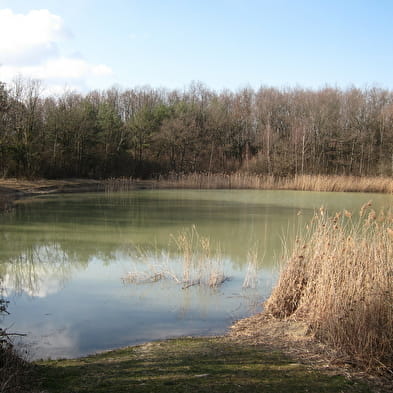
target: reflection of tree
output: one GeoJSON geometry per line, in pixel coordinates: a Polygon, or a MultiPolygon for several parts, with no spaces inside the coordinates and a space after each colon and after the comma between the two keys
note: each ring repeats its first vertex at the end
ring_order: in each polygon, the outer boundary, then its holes
{"type": "Polygon", "coordinates": [[[100,200],[95,204],[90,202],[88,198],[83,203],[79,199],[75,200],[64,197],[65,201],[61,200],[47,201],[36,200],[32,203],[21,205],[11,214],[0,217],[0,263],[18,258],[20,254],[29,253],[26,250],[49,244],[57,243],[73,262],[81,265],[87,266],[94,256],[106,262],[114,261],[116,252],[119,247],[119,242],[129,242],[129,237],[122,223],[126,217],[126,212],[122,210],[119,214],[122,219],[117,222],[113,223],[113,218],[104,206],[100,206],[100,200]]]}
{"type": "Polygon", "coordinates": [[[37,245],[26,248],[19,255],[8,260],[0,264],[0,275],[3,279],[3,287],[7,292],[26,293],[31,296],[44,297],[51,293],[57,292],[71,276],[72,272],[77,267],[81,268],[74,260],[70,259],[69,255],[63,250],[59,244],[54,243],[43,245],[37,245]]]}
{"type": "MultiPolygon", "coordinates": [[[[77,236],[77,232],[73,232],[71,227],[70,232],[65,234],[60,229],[55,227],[51,228],[44,228],[36,233],[23,229],[21,230],[17,227],[11,231],[0,232],[1,249],[0,250],[0,273],[1,271],[1,264],[12,261],[16,261],[21,258],[36,261],[45,260],[45,256],[49,257],[48,252],[55,252],[56,249],[61,249],[63,253],[67,255],[68,259],[81,266],[87,266],[92,257],[97,255],[100,246],[96,244],[82,244],[77,245],[73,235],[77,236]]],[[[109,250],[109,252],[105,253],[108,259],[114,250],[109,250]]],[[[64,258],[61,255],[57,254],[56,257],[64,258]]],[[[53,258],[53,263],[57,262],[53,258]]]]}

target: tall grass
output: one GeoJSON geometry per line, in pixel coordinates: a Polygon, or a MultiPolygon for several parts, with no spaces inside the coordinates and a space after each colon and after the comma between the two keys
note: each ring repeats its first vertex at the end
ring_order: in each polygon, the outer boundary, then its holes
{"type": "Polygon", "coordinates": [[[367,202],[356,215],[346,210],[331,217],[322,207],[313,218],[305,235],[297,240],[292,250],[288,250],[286,255],[287,263],[282,272],[276,287],[265,304],[265,311],[277,318],[294,318],[303,320],[309,323],[310,329],[318,338],[332,346],[353,362],[366,368],[393,371],[393,216],[382,212],[378,214],[372,209],[371,204],[367,202]]]}
{"type": "Polygon", "coordinates": [[[105,180],[104,181],[105,192],[116,192],[129,191],[136,188],[135,183],[136,185],[137,179],[130,177],[121,177],[117,178],[109,178],[105,180]]]}
{"type": "Polygon", "coordinates": [[[266,189],[314,191],[360,192],[370,192],[393,193],[393,179],[384,177],[365,177],[349,176],[327,175],[302,175],[283,177],[279,177],[242,172],[236,172],[234,173],[201,173],[179,174],[173,173],[166,176],[160,176],[157,180],[143,181],[132,178],[117,178],[107,179],[104,183],[107,192],[122,191],[126,191],[142,187],[151,188],[174,188],[197,189],[266,189]]]}
{"type": "Polygon", "coordinates": [[[201,173],[179,174],[172,174],[166,177],[159,178],[159,184],[170,187],[209,189],[250,189],[273,188],[274,184],[274,177],[264,177],[245,173],[238,172],[229,174],[223,173],[201,173]]]}
{"type": "Polygon", "coordinates": [[[282,178],[278,180],[278,188],[308,191],[319,191],[342,192],[368,192],[393,193],[393,179],[386,177],[370,177],[350,176],[328,175],[299,175],[289,178],[282,178]]]}

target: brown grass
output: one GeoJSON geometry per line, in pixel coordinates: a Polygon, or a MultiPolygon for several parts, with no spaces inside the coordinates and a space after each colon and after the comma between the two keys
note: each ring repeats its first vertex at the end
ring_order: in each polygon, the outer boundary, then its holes
{"type": "Polygon", "coordinates": [[[368,192],[393,193],[393,179],[382,177],[367,177],[347,176],[325,175],[302,175],[283,177],[278,177],[241,172],[227,174],[225,173],[209,173],[171,174],[167,176],[160,176],[158,180],[142,181],[132,178],[114,178],[105,180],[105,188],[107,192],[120,191],[127,191],[142,187],[151,188],[173,188],[196,189],[270,189],[291,190],[314,191],[357,192],[368,192]]]}
{"type": "Polygon", "coordinates": [[[319,191],[342,192],[368,192],[391,193],[393,192],[393,179],[386,177],[369,177],[349,176],[327,175],[301,175],[290,178],[280,179],[281,185],[282,189],[290,189],[308,191],[319,191]]]}
{"type": "Polygon", "coordinates": [[[308,322],[312,333],[347,357],[347,361],[353,362],[363,367],[393,373],[393,214],[376,213],[369,203],[364,205],[357,216],[348,211],[331,216],[322,208],[315,215],[305,235],[297,240],[293,249],[287,252],[287,263],[271,296],[265,304],[265,312],[277,318],[292,318],[308,322]]]}

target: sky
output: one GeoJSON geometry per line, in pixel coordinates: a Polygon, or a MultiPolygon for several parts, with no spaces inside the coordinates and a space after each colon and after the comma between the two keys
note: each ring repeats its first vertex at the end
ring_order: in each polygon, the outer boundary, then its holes
{"type": "Polygon", "coordinates": [[[148,85],[155,88],[181,89],[196,80],[215,90],[229,89],[236,90],[245,87],[259,88],[260,86],[322,88],[326,85],[343,88],[354,86],[362,88],[372,86],[393,89],[393,0],[66,0],[0,0],[0,81],[9,83],[17,77],[40,79],[50,92],[73,89],[84,92],[94,89],[105,89],[114,86],[129,88],[148,85]]]}

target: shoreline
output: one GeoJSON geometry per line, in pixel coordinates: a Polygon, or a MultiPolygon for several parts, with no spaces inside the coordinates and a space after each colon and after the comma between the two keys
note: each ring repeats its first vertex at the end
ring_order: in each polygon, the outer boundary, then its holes
{"type": "MultiPolygon", "coordinates": [[[[73,178],[69,179],[54,180],[44,179],[31,180],[11,178],[9,179],[0,179],[0,212],[12,209],[14,204],[31,197],[42,195],[57,194],[81,193],[90,192],[105,192],[107,189],[108,180],[84,179],[73,178]]],[[[126,190],[149,189],[157,188],[157,182],[149,180],[138,180],[134,179],[131,186],[130,184],[126,190]]]]}
{"type": "Polygon", "coordinates": [[[12,178],[0,179],[0,211],[8,210],[19,200],[39,195],[69,193],[98,192],[109,192],[126,191],[142,189],[240,189],[271,190],[313,191],[324,192],[355,192],[393,194],[393,179],[386,177],[365,177],[330,175],[299,175],[291,177],[285,177],[275,178],[271,176],[266,176],[237,172],[232,174],[216,173],[218,174],[204,173],[179,174],[150,180],[143,180],[131,178],[113,178],[102,180],[73,178],[56,180],[44,179],[31,180],[12,178]]]}
{"type": "Polygon", "coordinates": [[[6,211],[11,209],[18,201],[40,195],[85,192],[93,192],[104,191],[105,188],[103,182],[89,179],[76,179],[54,180],[47,180],[43,179],[37,180],[24,180],[12,178],[13,179],[0,179],[0,211],[6,211]]]}

